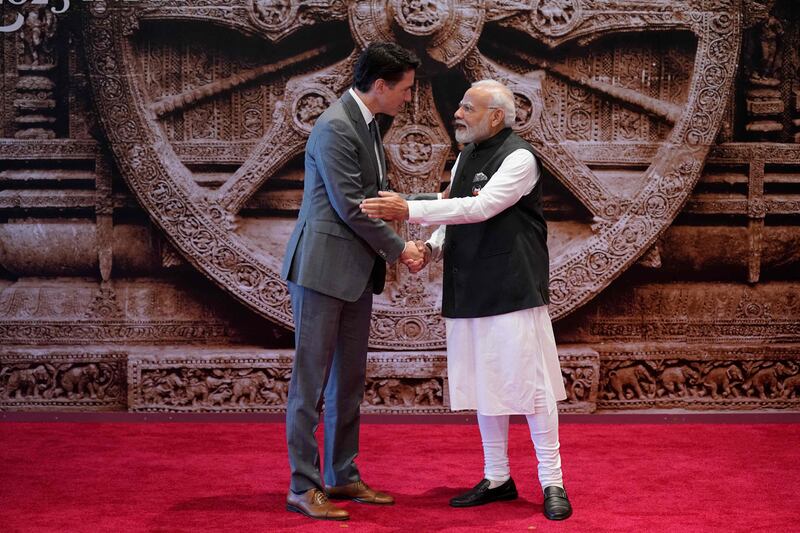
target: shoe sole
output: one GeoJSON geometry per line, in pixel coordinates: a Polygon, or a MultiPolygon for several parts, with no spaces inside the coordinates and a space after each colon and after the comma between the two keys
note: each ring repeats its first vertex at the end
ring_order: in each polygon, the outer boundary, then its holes
{"type": "Polygon", "coordinates": [[[451,501],[449,505],[452,507],[459,508],[471,507],[483,505],[499,501],[509,501],[514,500],[518,498],[518,493],[515,492],[511,494],[505,495],[491,499],[487,501],[483,501],[474,503],[459,504],[455,504],[451,501]]]}
{"type": "Polygon", "coordinates": [[[378,502],[357,498],[352,498],[344,496],[334,496],[329,494],[328,498],[332,500],[345,501],[354,501],[358,503],[374,505],[394,505],[395,501],[389,502],[378,502]]]}
{"type": "Polygon", "coordinates": [[[550,520],[554,521],[558,521],[567,519],[568,518],[572,515],[572,511],[569,512],[569,513],[563,516],[555,517],[556,516],[551,516],[545,513],[545,517],[550,520]]]}
{"type": "Polygon", "coordinates": [[[349,520],[349,516],[341,517],[319,517],[313,516],[307,513],[300,508],[289,504],[287,504],[286,508],[288,511],[297,513],[313,519],[319,520],[338,521],[344,521],[349,520]]]}

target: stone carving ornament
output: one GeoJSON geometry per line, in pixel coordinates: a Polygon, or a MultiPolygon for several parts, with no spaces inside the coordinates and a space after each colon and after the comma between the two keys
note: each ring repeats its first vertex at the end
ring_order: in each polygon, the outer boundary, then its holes
{"type": "MultiPolygon", "coordinates": [[[[356,54],[372,40],[398,39],[416,44],[430,70],[460,75],[465,82],[490,77],[507,82],[521,104],[516,130],[534,145],[542,162],[595,219],[578,238],[551,232],[551,314],[558,319],[588,301],[648,250],[679,212],[696,182],[722,121],[737,66],[742,22],[739,0],[680,0],[672,2],[605,0],[478,0],[466,3],[447,0],[227,0],[210,3],[205,0],[140,1],[136,2],[98,0],[83,4],[86,54],[97,106],[116,161],[131,190],[178,251],[201,272],[258,313],[291,328],[291,312],[286,289],[278,274],[281,259],[240,231],[240,211],[250,197],[302,150],[313,120],[328,103],[348,87],[356,54]],[[151,93],[143,64],[149,30],[165,22],[173,25],[190,21],[272,43],[322,22],[348,27],[355,47],[347,58],[327,66],[297,69],[297,75],[281,76],[295,65],[321,64],[327,56],[328,45],[310,49],[288,58],[239,67],[237,71],[186,88],[176,86],[167,97],[151,93]],[[547,105],[559,102],[542,82],[550,75],[660,119],[668,128],[639,186],[624,195],[583,163],[552,121],[547,105]],[[268,129],[243,165],[216,191],[199,187],[171,144],[165,117],[177,116],[193,106],[253,83],[279,84],[268,129]],[[697,47],[684,101],[672,102],[581,73],[582,68],[549,62],[525,52],[535,44],[555,52],[567,46],[585,47],[613,35],[647,31],[691,34],[697,47]],[[516,61],[516,68],[491,57],[478,40],[486,27],[524,36],[506,48],[516,61]]],[[[385,134],[392,184],[396,190],[437,189],[451,143],[433,97],[431,78],[419,78],[414,101],[385,134]]],[[[431,349],[445,345],[436,292],[437,279],[427,284],[399,269],[390,275],[389,292],[376,301],[370,345],[374,348],[431,349]],[[411,278],[426,290],[413,309],[393,303],[392,294],[411,278]]],[[[647,394],[618,372],[618,394],[647,394]]],[[[575,115],[570,121],[583,125],[588,117],[575,115]]]]}
{"type": "Polygon", "coordinates": [[[624,361],[609,361],[601,379],[602,397],[602,407],[632,407],[651,406],[670,407],[720,405],[724,404],[740,408],[752,407],[760,402],[765,406],[770,402],[780,402],[797,397],[797,390],[800,383],[800,368],[792,361],[699,361],[649,360],[632,364],[624,361]]]}

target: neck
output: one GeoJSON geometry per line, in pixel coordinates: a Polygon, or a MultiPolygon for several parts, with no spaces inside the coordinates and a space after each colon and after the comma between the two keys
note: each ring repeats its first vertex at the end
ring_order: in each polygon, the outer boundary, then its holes
{"type": "Polygon", "coordinates": [[[489,134],[485,137],[479,140],[476,140],[475,143],[477,145],[485,142],[491,139],[501,132],[507,128],[502,124],[490,130],[489,134]]]}
{"type": "Polygon", "coordinates": [[[353,90],[373,115],[375,115],[380,112],[376,97],[370,92],[364,93],[354,87],[353,90]]]}

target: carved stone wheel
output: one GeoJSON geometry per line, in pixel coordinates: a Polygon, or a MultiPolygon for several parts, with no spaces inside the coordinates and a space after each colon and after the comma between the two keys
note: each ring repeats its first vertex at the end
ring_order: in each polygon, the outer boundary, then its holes
{"type": "MultiPolygon", "coordinates": [[[[738,0],[478,0],[473,2],[388,0],[184,0],[125,2],[96,1],[85,4],[85,47],[95,99],[117,163],[131,190],[166,236],[191,264],[254,311],[291,328],[289,294],[278,273],[299,196],[300,157],[313,121],[350,83],[355,58],[368,42],[393,39],[416,48],[424,61],[412,102],[385,135],[393,189],[408,192],[438,189],[448,159],[454,156],[448,121],[467,82],[485,78],[501,79],[513,89],[519,107],[516,130],[533,144],[566,203],[572,202],[578,215],[550,222],[552,316],[557,319],[584,304],[647,251],[677,215],[695,185],[720,126],[736,70],[742,24],[738,0]],[[234,163],[234,154],[248,150],[217,187],[203,186],[203,166],[187,155],[196,146],[207,147],[205,164],[234,163]],[[584,157],[587,145],[610,163],[649,150],[652,163],[637,173],[589,165],[584,157]],[[272,217],[248,216],[248,203],[265,190],[272,191],[272,217]],[[440,112],[444,99],[435,95],[457,80],[462,84],[448,95],[450,109],[440,112]],[[293,167],[295,189],[270,189],[270,184],[290,181],[293,167]]],[[[403,267],[391,270],[387,291],[376,300],[370,345],[382,349],[428,349],[444,347],[444,329],[439,313],[439,269],[411,276],[403,267]]],[[[399,230],[408,237],[424,236],[430,229],[404,225],[399,230]]]]}

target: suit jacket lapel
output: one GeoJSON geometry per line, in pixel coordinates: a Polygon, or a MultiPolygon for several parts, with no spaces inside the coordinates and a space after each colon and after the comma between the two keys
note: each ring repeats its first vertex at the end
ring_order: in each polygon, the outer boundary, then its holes
{"type": "MultiPolygon", "coordinates": [[[[342,104],[346,112],[354,124],[356,130],[363,144],[366,146],[371,157],[368,159],[372,162],[375,179],[372,183],[376,183],[380,174],[378,166],[380,164],[376,159],[374,155],[374,149],[369,150],[374,144],[370,133],[360,109],[357,104],[348,91],[341,98],[342,104]]],[[[379,152],[383,158],[383,148],[379,142],[379,152]]]]}

